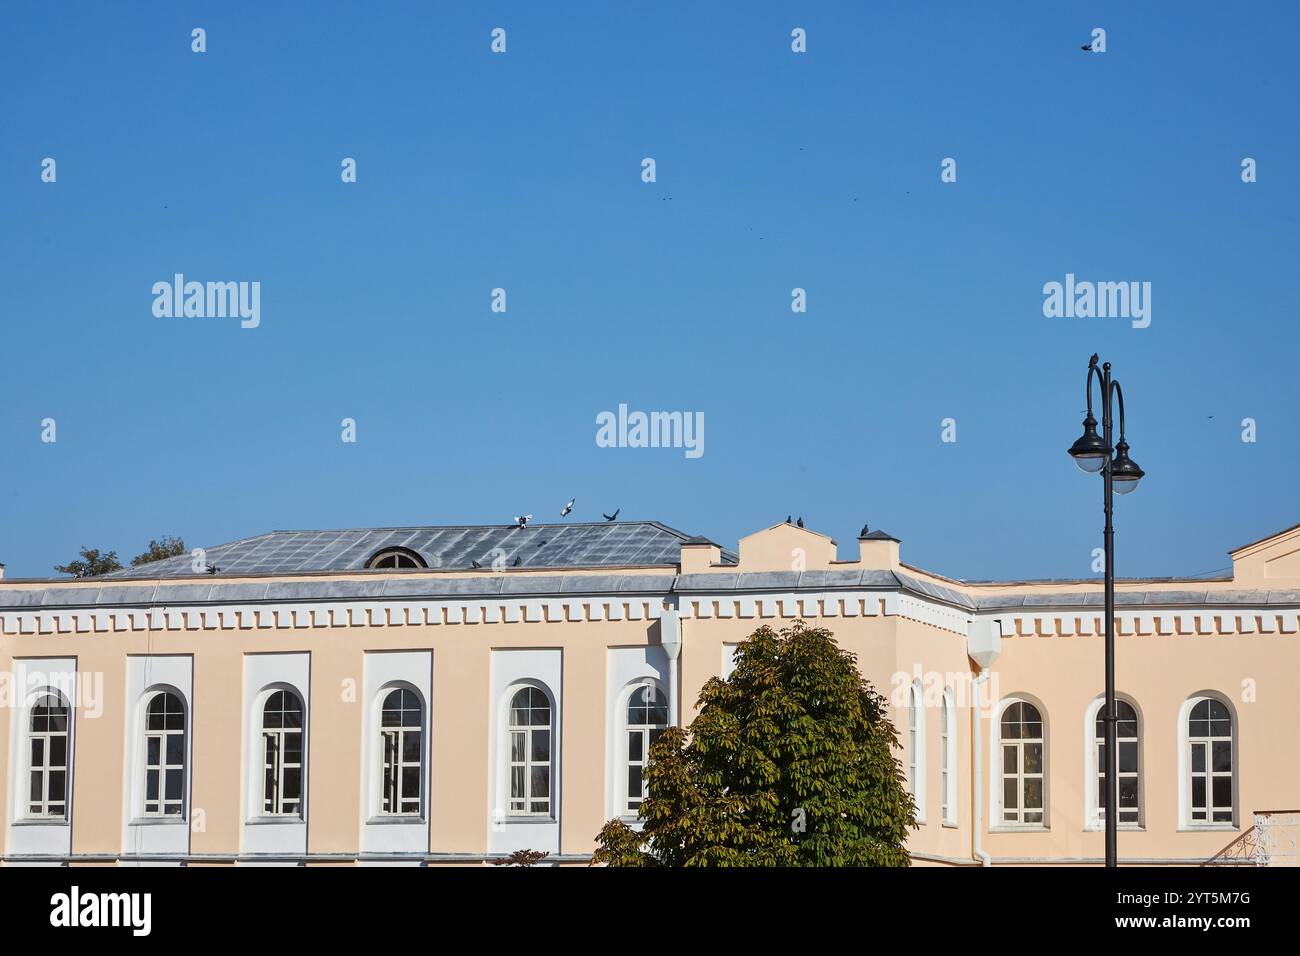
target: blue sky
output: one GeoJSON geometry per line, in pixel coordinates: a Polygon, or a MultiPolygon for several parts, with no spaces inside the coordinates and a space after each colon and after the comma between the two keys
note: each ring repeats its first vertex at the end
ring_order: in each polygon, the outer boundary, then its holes
{"type": "Polygon", "coordinates": [[[0,272],[5,300],[0,403],[0,558],[11,577],[47,576],[83,544],[133,555],[164,533],[206,546],[274,529],[503,522],[524,511],[549,521],[576,495],[574,519],[653,518],[727,544],[792,512],[849,548],[864,521],[901,537],[905,561],[960,578],[1087,577],[1102,525],[1100,480],[1079,475],[1064,453],[1079,431],[1087,356],[1109,358],[1126,391],[1132,454],[1149,478],[1116,508],[1119,575],[1197,574],[1228,566],[1225,550],[1297,522],[1297,379],[1297,5],[1261,2],[1239,12],[1214,3],[812,4],[385,4],[10,4],[0,36],[0,272]],[[153,316],[151,286],[179,272],[192,279],[260,281],[262,324],[153,316]],[[1150,281],[1153,322],[1044,317],[1042,286],[1069,273],[1096,281],[1150,281]],[[703,412],[706,452],[596,447],[596,415],[618,408],[703,412]],[[1096,26],[1107,29],[1106,54],[1079,51],[1096,26]],[[358,183],[340,182],[342,157],[358,160],[358,183]],[[1257,159],[1259,182],[1241,183],[1241,158],[1257,159]],[[492,288],[507,289],[508,313],[489,311],[492,288]],[[958,182],[940,183],[942,158],[958,160],[958,182]],[[790,52],[792,28],[807,29],[808,53],[790,52]],[[808,312],[791,313],[791,288],[807,289],[808,312]],[[507,30],[507,53],[488,51],[493,27],[507,30]],[[193,27],[206,28],[208,52],[190,52],[193,27]],[[342,418],[357,420],[357,443],[340,441],[342,418]],[[57,183],[40,182],[45,156],[57,159],[57,183]],[[657,160],[657,183],[640,181],[645,156],[657,160]],[[44,418],[57,420],[57,443],[40,442],[44,418]],[[940,442],[945,417],[957,419],[957,442],[940,442]],[[1258,441],[1241,441],[1244,417],[1257,419],[1258,441]]]}

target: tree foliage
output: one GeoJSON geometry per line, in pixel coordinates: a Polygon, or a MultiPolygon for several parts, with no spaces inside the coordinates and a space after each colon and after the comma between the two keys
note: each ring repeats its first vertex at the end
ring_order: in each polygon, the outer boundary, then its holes
{"type": "Polygon", "coordinates": [[[135,567],[156,561],[184,554],[186,549],[184,542],[179,536],[165,535],[159,540],[150,540],[148,548],[145,552],[135,556],[131,561],[131,566],[135,567]]]}
{"type": "Polygon", "coordinates": [[[83,546],[79,552],[80,558],[66,565],[55,566],[55,572],[69,574],[77,578],[90,577],[105,574],[123,569],[114,550],[102,553],[97,549],[90,549],[83,546]]]}
{"type": "Polygon", "coordinates": [[[549,852],[545,852],[528,849],[516,850],[507,856],[494,860],[494,866],[511,866],[530,867],[537,864],[549,856],[549,852]]]}
{"type": "Polygon", "coordinates": [[[620,866],[909,866],[905,841],[909,829],[915,828],[915,807],[897,758],[898,735],[888,716],[887,703],[859,673],[855,656],[838,648],[829,629],[808,627],[801,621],[779,633],[764,625],[737,648],[735,669],[729,679],[712,678],[701,691],[697,716],[688,728],[668,728],[651,749],[644,777],[650,794],[640,807],[644,825],[639,835],[617,819],[609,821],[601,831],[592,862],[620,866]]]}

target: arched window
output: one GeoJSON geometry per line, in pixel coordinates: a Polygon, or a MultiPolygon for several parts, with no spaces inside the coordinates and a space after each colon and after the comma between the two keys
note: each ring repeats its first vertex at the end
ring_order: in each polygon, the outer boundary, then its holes
{"type": "Polygon", "coordinates": [[[1002,712],[999,729],[1000,737],[1002,792],[1001,796],[1002,826],[1042,826],[1044,822],[1044,770],[1045,748],[1044,725],[1039,709],[1028,701],[1012,700],[1002,712]]]}
{"type": "Polygon", "coordinates": [[[185,711],[181,700],[175,693],[164,691],[154,694],[147,705],[145,724],[145,784],[143,812],[145,816],[183,816],[185,781],[185,711]]]}
{"type": "Polygon", "coordinates": [[[945,688],[942,699],[941,712],[941,780],[942,820],[946,823],[956,823],[956,727],[952,693],[950,689],[945,688]]]}
{"type": "Polygon", "coordinates": [[[625,717],[627,769],[625,810],[630,814],[636,814],[647,795],[643,774],[650,748],[668,725],[668,709],[666,696],[655,684],[646,684],[633,689],[628,701],[625,717]]]}
{"type": "Polygon", "coordinates": [[[43,692],[36,699],[31,709],[27,749],[30,754],[28,815],[33,817],[65,818],[67,809],[69,709],[63,697],[55,693],[43,692]]]}
{"type": "MultiPolygon", "coordinates": [[[[1122,699],[1116,699],[1117,720],[1116,726],[1118,753],[1118,825],[1139,825],[1141,820],[1140,767],[1140,749],[1141,743],[1138,715],[1132,704],[1122,699]]],[[[1095,803],[1095,818],[1098,825],[1104,824],[1106,816],[1106,762],[1104,704],[1103,700],[1097,708],[1094,726],[1093,766],[1096,774],[1095,803]]]]}
{"type": "Polygon", "coordinates": [[[381,814],[393,816],[417,816],[421,810],[423,741],[422,732],[422,706],[419,696],[410,688],[397,688],[389,692],[383,701],[381,714],[382,760],[381,814]]]}
{"type": "Polygon", "coordinates": [[[379,551],[370,558],[366,565],[367,569],[413,569],[426,568],[427,564],[419,554],[407,548],[387,548],[379,551]]]}
{"type": "Polygon", "coordinates": [[[916,805],[916,819],[923,822],[925,815],[925,733],[922,685],[918,681],[911,686],[909,694],[908,719],[908,747],[907,785],[916,805]]]}
{"type": "Polygon", "coordinates": [[[1234,769],[1235,765],[1233,719],[1231,712],[1225,703],[1215,698],[1201,697],[1193,700],[1187,720],[1187,765],[1190,774],[1189,785],[1190,794],[1189,807],[1190,824],[1232,824],[1235,816],[1234,797],[1234,769]]]}
{"type": "Polygon", "coordinates": [[[265,815],[287,815],[296,816],[301,815],[303,774],[303,707],[301,699],[293,691],[280,689],[271,693],[262,709],[262,797],[261,812],[265,815]]]}
{"type": "Polygon", "coordinates": [[[550,814],[551,804],[552,709],[546,692],[535,686],[525,686],[514,693],[509,708],[509,770],[510,774],[509,813],[513,815],[550,814]]]}

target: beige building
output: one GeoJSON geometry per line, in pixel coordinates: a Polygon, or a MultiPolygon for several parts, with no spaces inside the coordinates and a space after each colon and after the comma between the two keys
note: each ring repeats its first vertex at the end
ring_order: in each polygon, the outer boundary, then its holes
{"type": "MultiPolygon", "coordinates": [[[[908,843],[916,862],[959,865],[1101,862],[1097,712],[1102,686],[1102,594],[1099,580],[965,583],[901,564],[897,539],[867,530],[846,553],[826,536],[784,523],[743,538],[736,554],[651,521],[588,524],[277,532],[90,580],[0,581],[0,777],[5,783],[0,851],[4,864],[477,864],[523,848],[548,851],[552,862],[586,863],[604,820],[635,816],[647,743],[667,722],[688,721],[704,681],[729,671],[733,648],[757,627],[803,620],[828,627],[893,706],[903,746],[898,755],[919,804],[921,824],[908,843]]],[[[1300,778],[1296,732],[1300,724],[1300,525],[1232,552],[1233,574],[1224,578],[1121,580],[1117,586],[1121,862],[1196,864],[1218,856],[1293,863],[1300,778]]]]}

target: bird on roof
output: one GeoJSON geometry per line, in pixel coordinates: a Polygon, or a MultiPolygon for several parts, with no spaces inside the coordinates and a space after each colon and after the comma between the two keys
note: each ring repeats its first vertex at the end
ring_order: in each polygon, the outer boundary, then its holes
{"type": "Polygon", "coordinates": [[[518,566],[521,564],[522,560],[521,556],[517,556],[514,562],[513,561],[513,566],[518,566]]]}
{"type": "Polygon", "coordinates": [[[1085,52],[1093,52],[1092,44],[1090,42],[1089,44],[1081,46],[1080,49],[1085,52]]]}
{"type": "Polygon", "coordinates": [[[612,514],[613,515],[602,513],[602,516],[608,521],[615,521],[617,518],[621,510],[621,507],[612,514]]]}
{"type": "Polygon", "coordinates": [[[792,515],[788,514],[786,520],[785,518],[785,523],[788,524],[792,524],[792,515]]]}
{"type": "Polygon", "coordinates": [[[869,532],[869,528],[868,524],[864,524],[860,532],[859,537],[865,537],[869,532]]]}
{"type": "Polygon", "coordinates": [[[516,527],[521,528],[525,527],[532,517],[531,513],[526,515],[516,516],[515,520],[517,524],[516,527]]]}
{"type": "Polygon", "coordinates": [[[571,498],[564,507],[560,516],[565,517],[572,511],[573,507],[576,502],[576,498],[571,498]]]}
{"type": "Polygon", "coordinates": [[[804,527],[804,522],[802,516],[797,519],[797,525],[800,529],[804,527]]]}
{"type": "Polygon", "coordinates": [[[481,569],[481,564],[476,560],[471,559],[472,568],[477,569],[481,569]]]}
{"type": "Polygon", "coordinates": [[[217,573],[221,571],[220,567],[213,565],[209,565],[207,568],[207,573],[215,575],[217,573]]]}

